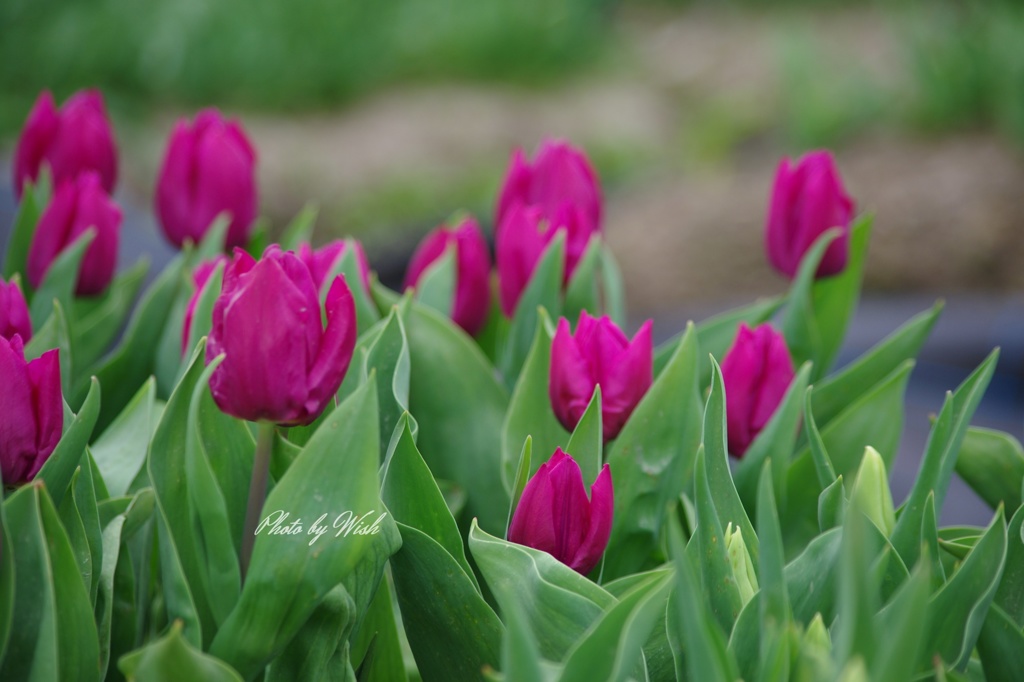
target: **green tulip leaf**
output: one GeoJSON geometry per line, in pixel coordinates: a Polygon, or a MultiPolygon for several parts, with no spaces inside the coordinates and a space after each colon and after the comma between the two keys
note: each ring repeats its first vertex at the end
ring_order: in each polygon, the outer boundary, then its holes
{"type": "Polygon", "coordinates": [[[571,436],[565,449],[566,453],[572,456],[580,467],[584,484],[588,488],[596,479],[600,472],[603,462],[603,437],[601,395],[601,387],[597,385],[591,400],[571,436]]]}
{"type": "Polygon", "coordinates": [[[415,297],[418,302],[437,311],[446,318],[451,318],[454,305],[457,286],[458,269],[457,262],[457,250],[454,243],[449,243],[441,257],[434,261],[422,274],[421,278],[416,287],[415,297]]]}
{"type": "Polygon", "coordinates": [[[553,334],[551,322],[545,310],[541,308],[537,312],[539,319],[531,348],[513,390],[502,427],[502,474],[504,482],[510,488],[515,475],[515,468],[523,442],[527,435],[531,437],[538,456],[534,457],[529,474],[533,475],[544,461],[553,454],[556,448],[566,443],[568,434],[556,418],[551,405],[549,391],[551,350],[553,334]]]}
{"type": "Polygon", "coordinates": [[[155,400],[156,389],[155,380],[150,378],[142,386],[124,409],[92,445],[90,450],[110,495],[117,497],[126,495],[132,482],[144,467],[151,438],[157,423],[155,400]]]}
{"type": "Polygon", "coordinates": [[[228,665],[196,648],[182,634],[183,627],[180,621],[174,621],[170,630],[164,637],[149,644],[143,648],[122,657],[118,665],[120,670],[130,682],[179,682],[183,680],[202,680],[206,682],[242,682],[242,677],[228,665]]]}
{"type": "Polygon", "coordinates": [[[507,533],[510,528],[517,507],[530,477],[531,464],[532,458],[532,436],[527,436],[524,443],[512,487],[511,496],[511,503],[509,507],[508,519],[505,527],[506,531],[504,535],[507,539],[507,533]]]}
{"type": "MultiPolygon", "coordinates": [[[[190,354],[195,348],[201,338],[209,336],[213,322],[212,318],[214,305],[221,292],[225,267],[223,263],[217,263],[199,292],[191,321],[184,351],[190,354]]],[[[185,363],[182,363],[182,370],[185,370],[185,363]]]]}
{"type": "Polygon", "coordinates": [[[475,562],[503,612],[514,601],[521,607],[545,659],[560,662],[578,639],[600,619],[602,613],[616,603],[616,599],[597,585],[545,552],[499,539],[486,533],[474,524],[469,533],[469,546],[475,562]]]}
{"type": "Polygon", "coordinates": [[[557,675],[548,676],[543,666],[537,642],[530,628],[528,620],[523,608],[518,602],[512,601],[504,612],[506,631],[503,645],[502,670],[505,680],[534,680],[538,682],[552,682],[557,679],[557,675]]]}
{"type": "Polygon", "coordinates": [[[700,443],[702,404],[698,390],[699,351],[694,328],[690,324],[672,359],[641,400],[615,440],[610,443],[608,457],[614,489],[615,505],[612,533],[605,556],[604,579],[610,580],[647,568],[652,553],[660,546],[666,506],[678,500],[680,494],[690,486],[697,449],[700,443]]]}
{"type": "Polygon", "coordinates": [[[13,551],[14,546],[10,531],[11,526],[7,520],[4,504],[0,504],[0,670],[3,669],[4,656],[11,633],[14,617],[15,585],[15,561],[13,551]]]}
{"type": "Polygon", "coordinates": [[[230,545],[240,552],[255,449],[254,439],[245,422],[225,414],[216,404],[211,392],[204,388],[196,388],[198,394],[190,408],[194,411],[190,427],[198,438],[198,442],[216,482],[216,487],[223,501],[229,530],[230,545]]]}
{"type": "MultiPolygon", "coordinates": [[[[380,333],[370,347],[365,358],[365,370],[368,376],[375,371],[379,401],[380,435],[387,437],[394,433],[397,425],[408,409],[409,401],[410,355],[405,327],[398,309],[393,309],[385,319],[380,333]]],[[[381,458],[386,453],[388,444],[381,440],[381,458]]],[[[416,428],[415,422],[410,428],[416,428]]]]}
{"type": "Polygon", "coordinates": [[[870,672],[870,679],[880,682],[902,682],[913,678],[925,631],[921,622],[931,591],[930,585],[931,581],[929,562],[922,561],[890,601],[873,619],[873,629],[876,634],[875,652],[870,672]]]}
{"type": "Polygon", "coordinates": [[[57,445],[36,476],[35,480],[44,482],[54,504],[59,506],[77,468],[82,460],[87,443],[94,430],[101,407],[99,383],[95,379],[91,382],[89,392],[82,407],[69,425],[65,424],[66,428],[57,445]]]}
{"type": "Polygon", "coordinates": [[[847,503],[843,481],[843,477],[839,476],[833,482],[823,489],[818,498],[817,514],[819,530],[823,533],[828,530],[842,525],[846,510],[847,503]]]}
{"type": "Polygon", "coordinates": [[[603,240],[600,234],[594,233],[590,238],[584,251],[569,279],[565,294],[563,314],[568,320],[578,320],[581,311],[585,311],[594,316],[600,316],[601,309],[598,271],[602,264],[603,240]]]}
{"type": "Polygon", "coordinates": [[[804,407],[803,414],[805,435],[819,485],[824,490],[838,479],[815,419],[812,407],[812,396],[815,387],[808,387],[805,393],[804,407]]]}
{"type": "Polygon", "coordinates": [[[77,347],[71,340],[70,325],[59,300],[53,300],[53,313],[47,319],[43,326],[36,331],[24,349],[26,361],[31,361],[43,355],[46,351],[56,348],[59,352],[62,391],[64,395],[70,397],[74,386],[79,363],[73,352],[77,347]]]}
{"type": "Polygon", "coordinates": [[[3,265],[3,278],[8,281],[17,273],[27,272],[27,262],[32,240],[40,218],[49,200],[49,183],[40,176],[36,184],[27,181],[23,186],[22,195],[17,208],[6,247],[3,265]]]}
{"type": "Polygon", "coordinates": [[[370,296],[363,284],[362,273],[356,249],[356,244],[354,240],[348,239],[341,257],[334,265],[329,273],[325,278],[321,292],[321,307],[323,305],[332,282],[338,274],[344,275],[345,281],[351,292],[354,300],[357,320],[357,327],[360,333],[368,329],[376,323],[381,317],[370,296]]]}
{"type": "Polygon", "coordinates": [[[356,617],[356,603],[340,583],[331,589],[281,654],[270,662],[264,679],[268,682],[292,682],[296,680],[318,680],[333,679],[330,674],[334,654],[340,646],[345,649],[347,636],[353,625],[356,617]]]}
{"type": "Polygon", "coordinates": [[[844,519],[839,571],[838,593],[837,597],[840,619],[838,630],[833,636],[836,646],[838,664],[842,667],[855,657],[861,657],[870,668],[874,664],[875,644],[873,618],[878,609],[880,599],[879,586],[871,569],[872,561],[878,554],[878,545],[873,541],[877,538],[870,533],[871,523],[863,514],[851,509],[844,519]]]}
{"type": "Polygon", "coordinates": [[[101,532],[97,504],[89,467],[85,466],[76,470],[69,487],[71,494],[65,496],[58,510],[59,515],[73,549],[83,582],[89,592],[90,603],[95,604],[102,556],[101,532]]]}
{"type": "Polygon", "coordinates": [[[993,602],[1005,612],[1019,628],[1024,626],[1024,507],[1019,507],[1010,520],[1007,531],[1008,543],[1006,566],[993,602]]]}
{"type": "Polygon", "coordinates": [[[409,408],[419,425],[418,448],[435,477],[456,482],[468,495],[466,513],[479,518],[481,526],[495,533],[503,533],[510,497],[501,479],[501,426],[508,403],[508,396],[495,376],[494,369],[469,337],[457,331],[436,312],[413,302],[404,321],[409,344],[410,357],[409,408]]]}
{"type": "Polygon", "coordinates": [[[843,228],[833,227],[820,234],[803,256],[786,298],[787,304],[783,315],[782,330],[786,340],[786,344],[795,363],[801,364],[808,360],[814,361],[823,356],[824,342],[816,317],[814,290],[817,279],[817,270],[824,254],[833,241],[842,238],[843,228]]]}
{"type": "MultiPolygon", "coordinates": [[[[371,567],[371,577],[379,579],[379,570],[400,544],[397,528],[380,501],[378,476],[379,448],[376,384],[369,381],[333,411],[269,494],[265,502],[250,565],[239,601],[214,638],[209,652],[233,665],[245,678],[251,679],[292,640],[328,591],[362,567],[371,567]],[[279,531],[293,523],[303,525],[302,533],[285,534],[279,531]],[[316,535],[318,527],[327,537],[316,535]]],[[[347,584],[350,593],[363,586],[347,584]]]]}
{"type": "Polygon", "coordinates": [[[360,624],[359,629],[352,641],[352,661],[359,662],[357,673],[359,681],[385,680],[408,681],[392,599],[393,592],[389,581],[383,580],[378,588],[360,624]]]}
{"type": "Polygon", "coordinates": [[[73,299],[72,315],[75,333],[74,344],[76,360],[85,368],[94,364],[114,341],[121,330],[131,310],[131,306],[144,280],[149,267],[148,261],[143,259],[127,271],[115,277],[107,290],[97,297],[73,299]]]}
{"type": "Polygon", "coordinates": [[[700,575],[703,593],[707,596],[712,613],[724,633],[729,634],[743,605],[733,568],[728,555],[724,533],[714,503],[707,476],[704,450],[701,446],[698,450],[695,469],[695,492],[697,516],[696,547],[699,552],[700,575]]]}
{"type": "MultiPolygon", "coordinates": [[[[765,633],[777,628],[786,629],[792,618],[785,574],[785,563],[781,530],[773,492],[772,462],[768,459],[762,468],[757,497],[757,507],[758,543],[760,551],[758,577],[760,588],[760,604],[762,628],[765,633]]],[[[762,670],[766,663],[764,656],[766,649],[762,648],[762,670]]]]}
{"type": "Polygon", "coordinates": [[[600,271],[601,293],[603,300],[605,312],[620,329],[626,325],[626,301],[624,283],[620,268],[612,251],[607,244],[603,244],[601,252],[601,267],[600,271]]]}
{"type": "Polygon", "coordinates": [[[289,251],[295,251],[303,243],[307,243],[311,240],[320,209],[317,202],[307,202],[283,230],[279,240],[282,250],[289,251]]]}
{"type": "Polygon", "coordinates": [[[500,661],[504,628],[496,615],[449,553],[434,540],[422,532],[398,522],[402,538],[402,547],[391,559],[392,572],[404,627],[421,679],[425,682],[448,682],[452,680],[480,680],[485,666],[497,669],[500,661]]]}
{"type": "Polygon", "coordinates": [[[985,679],[990,682],[1015,682],[1019,679],[1021,670],[1024,670],[1024,632],[1019,623],[1015,623],[1005,611],[995,604],[991,604],[977,642],[978,651],[985,679]]]}
{"type": "Polygon", "coordinates": [[[52,310],[54,301],[59,301],[63,310],[67,311],[71,310],[77,284],[81,263],[86,251],[96,237],[97,231],[91,226],[68,245],[64,247],[47,269],[39,288],[33,293],[29,306],[33,329],[42,327],[52,310]]]}
{"type": "Polygon", "coordinates": [[[1022,505],[1021,495],[1024,482],[1024,449],[1015,437],[1000,431],[969,426],[958,454],[955,467],[957,474],[994,509],[1002,503],[1007,510],[1014,510],[1022,505]]]}
{"type": "MultiPolygon", "coordinates": [[[[154,512],[160,568],[161,586],[166,604],[168,619],[182,623],[184,636],[192,646],[199,647],[212,637],[212,617],[208,615],[202,616],[182,563],[182,556],[169,529],[166,514],[158,504],[154,512]],[[203,625],[203,617],[209,619],[210,626],[203,625]]],[[[119,572],[115,570],[115,586],[119,572]]]]}

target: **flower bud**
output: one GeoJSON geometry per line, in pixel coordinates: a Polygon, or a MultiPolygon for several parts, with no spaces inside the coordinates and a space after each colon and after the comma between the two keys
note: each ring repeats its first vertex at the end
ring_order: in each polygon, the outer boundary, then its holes
{"type": "Polygon", "coordinates": [[[46,351],[41,357],[26,363],[21,336],[14,335],[10,340],[0,337],[0,396],[0,471],[5,485],[18,485],[29,481],[37,474],[60,440],[63,422],[63,408],[59,359],[57,349],[46,351]]]}
{"type": "Polygon", "coordinates": [[[547,552],[559,561],[585,576],[597,565],[607,545],[610,536],[614,504],[610,468],[605,464],[591,488],[588,500],[580,468],[573,458],[558,448],[549,460],[543,464],[527,484],[513,516],[508,535],[509,541],[547,552]]]}
{"type": "Polygon", "coordinates": [[[14,169],[15,195],[20,198],[25,182],[37,182],[43,163],[49,166],[55,187],[67,180],[72,180],[85,170],[98,173],[103,189],[109,194],[113,192],[117,176],[117,153],[112,130],[105,110],[102,95],[96,90],[85,90],[74,94],[59,111],[50,92],[44,91],[37,100],[26,121],[15,150],[14,169]]]}
{"type": "Polygon", "coordinates": [[[0,278],[0,337],[10,339],[17,333],[25,343],[32,338],[32,327],[27,304],[17,281],[13,280],[6,283],[0,278]]]}
{"type": "Polygon", "coordinates": [[[549,381],[549,395],[554,412],[560,423],[569,431],[573,431],[585,412],[597,385],[602,389],[601,405],[604,441],[609,441],[617,436],[653,381],[653,356],[650,319],[644,323],[631,342],[607,315],[595,320],[583,310],[574,336],[570,331],[568,319],[560,318],[552,344],[549,381]]]}
{"type": "Polygon", "coordinates": [[[759,589],[757,577],[748,551],[742,536],[741,530],[737,525],[734,529],[730,521],[725,532],[725,543],[727,555],[735,578],[742,604],[745,605],[759,589]]]}
{"type": "Polygon", "coordinates": [[[601,231],[602,201],[601,190],[595,173],[585,154],[563,141],[557,140],[546,140],[540,145],[532,165],[525,157],[524,153],[518,149],[513,153],[499,196],[494,225],[500,226],[513,205],[538,206],[544,219],[553,220],[563,204],[568,203],[578,208],[581,214],[581,221],[589,233],[601,231]]]}
{"type": "Polygon", "coordinates": [[[226,266],[229,261],[225,255],[219,255],[211,259],[201,262],[192,270],[192,281],[194,289],[187,306],[182,329],[182,355],[188,352],[188,342],[195,310],[204,287],[214,272],[217,266],[222,263],[226,266]]]}
{"type": "Polygon", "coordinates": [[[735,457],[742,457],[751,443],[767,424],[783,398],[794,376],[794,368],[783,336],[772,328],[770,324],[763,324],[752,331],[746,324],[741,324],[732,346],[727,352],[721,364],[721,370],[725,389],[729,450],[735,457]]]}
{"type": "Polygon", "coordinates": [[[894,505],[889,485],[884,461],[879,453],[871,446],[867,445],[850,495],[850,504],[866,515],[886,537],[890,537],[895,525],[894,505]]]}
{"type": "Polygon", "coordinates": [[[440,226],[428,234],[421,242],[411,259],[406,274],[404,286],[415,288],[428,268],[443,257],[450,244],[455,246],[456,273],[454,299],[451,311],[452,320],[471,335],[475,335],[483,326],[486,321],[490,305],[490,280],[491,262],[487,244],[475,219],[466,216],[455,228],[440,226]]]}
{"type": "Polygon", "coordinates": [[[348,368],[355,345],[356,325],[354,301],[343,276],[335,277],[326,297],[326,328],[323,323],[318,293],[312,276],[305,264],[293,253],[280,251],[279,246],[271,245],[258,262],[240,249],[235,249],[233,261],[226,267],[221,293],[214,304],[211,329],[206,348],[207,363],[222,353],[225,357],[210,378],[210,389],[221,410],[242,420],[275,422],[284,425],[300,425],[312,422],[334,397],[348,368]]]}
{"type": "Polygon", "coordinates": [[[795,276],[803,257],[818,237],[830,228],[841,227],[844,233],[831,243],[825,252],[816,273],[818,278],[838,274],[846,267],[849,245],[849,225],[854,212],[854,203],[846,193],[831,154],[826,151],[815,151],[806,155],[793,166],[788,157],[782,159],[776,173],[767,220],[766,235],[766,246],[770,262],[781,273],[791,278],[795,276]]]}
{"type": "Polygon", "coordinates": [[[186,239],[196,242],[201,240],[216,217],[223,212],[229,212],[231,220],[226,237],[226,247],[244,246],[248,240],[252,225],[257,213],[257,194],[255,173],[256,153],[240,124],[234,120],[225,120],[217,109],[205,109],[198,114],[192,126],[184,119],[177,122],[169,140],[156,188],[156,212],[165,235],[172,244],[180,248],[186,239]]]}
{"type": "Polygon", "coordinates": [[[592,232],[586,227],[579,209],[567,203],[563,203],[552,218],[546,218],[541,208],[516,203],[508,210],[497,230],[496,257],[499,279],[499,294],[502,310],[506,317],[512,317],[522,293],[526,288],[545,249],[560,231],[565,234],[566,246],[563,276],[563,287],[568,283],[587,246],[592,232]]]}
{"type": "Polygon", "coordinates": [[[314,283],[318,291],[322,288],[324,282],[333,269],[345,255],[349,243],[351,243],[359,269],[360,279],[365,291],[370,295],[370,268],[368,260],[360,242],[353,240],[348,241],[339,239],[331,242],[315,250],[307,243],[300,244],[295,254],[304,262],[313,277],[314,283]]]}
{"type": "Polygon", "coordinates": [[[110,283],[115,273],[122,213],[118,206],[102,188],[99,176],[95,172],[87,171],[74,179],[62,182],[41,217],[30,246],[26,268],[27,279],[33,288],[39,287],[51,265],[61,252],[92,226],[97,233],[83,255],[76,286],[76,294],[82,296],[96,295],[104,291],[110,283]]]}

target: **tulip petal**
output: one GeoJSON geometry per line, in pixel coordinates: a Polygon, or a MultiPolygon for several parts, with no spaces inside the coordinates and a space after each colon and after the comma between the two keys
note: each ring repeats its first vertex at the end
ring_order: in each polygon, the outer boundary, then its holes
{"type": "Polygon", "coordinates": [[[34,444],[35,456],[33,464],[25,477],[32,480],[52,453],[60,440],[63,423],[63,403],[58,350],[52,349],[27,365],[28,378],[32,391],[32,403],[36,428],[36,440],[34,444]]]}
{"type": "Polygon", "coordinates": [[[20,336],[22,340],[26,342],[31,339],[32,333],[31,321],[26,301],[19,287],[15,281],[7,283],[0,280],[0,336],[9,339],[16,334],[20,336]]]}
{"type": "MultiPolygon", "coordinates": [[[[549,397],[556,417],[565,429],[572,432],[585,412],[593,395],[596,384],[591,365],[577,340],[572,335],[566,318],[560,318],[552,343],[549,379],[549,397]]],[[[579,324],[582,329],[585,325],[584,312],[579,324]]]]}
{"type": "MultiPolygon", "coordinates": [[[[653,360],[652,321],[648,320],[642,325],[624,351],[619,353],[612,364],[603,366],[604,375],[599,381],[602,386],[602,419],[604,440],[608,441],[616,437],[622,429],[634,410],[653,383],[653,360]]],[[[613,330],[619,330],[609,319],[608,326],[613,330]]]]}
{"type": "Polygon", "coordinates": [[[497,229],[496,242],[500,236],[507,215],[515,205],[533,203],[528,200],[531,177],[531,170],[522,149],[516,149],[512,155],[498,199],[494,223],[497,229]]]}
{"type": "Polygon", "coordinates": [[[490,283],[491,261],[488,246],[475,219],[467,218],[454,233],[457,244],[458,279],[452,316],[453,320],[472,336],[478,333],[486,321],[490,305],[490,283]]]}
{"type": "Polygon", "coordinates": [[[14,169],[15,195],[20,200],[25,182],[35,182],[38,178],[38,174],[47,149],[56,135],[60,124],[59,117],[52,94],[48,91],[44,91],[38,97],[27,119],[15,150],[14,169]]]}
{"type": "Polygon", "coordinates": [[[614,504],[614,496],[610,469],[608,464],[604,464],[600,473],[590,489],[589,514],[589,524],[586,534],[568,565],[582,574],[586,575],[596,566],[607,547],[612,527],[614,504]]]}
{"type": "Polygon", "coordinates": [[[546,245],[550,240],[547,232],[540,232],[543,222],[539,208],[515,204],[506,215],[498,233],[497,260],[500,300],[504,314],[508,317],[513,316],[520,297],[527,286],[546,245]]]}
{"type": "Polygon", "coordinates": [[[549,473],[552,488],[556,493],[551,501],[550,513],[554,523],[555,545],[552,555],[560,561],[569,565],[577,553],[587,535],[590,524],[590,504],[582,479],[582,473],[578,465],[572,457],[562,452],[559,447],[555,454],[562,454],[557,459],[553,456],[553,463],[549,473]]]}
{"type": "Polygon", "coordinates": [[[525,487],[515,511],[508,533],[509,541],[536,548],[553,554],[556,544],[552,507],[557,491],[553,488],[550,473],[554,462],[562,450],[558,449],[552,457],[541,465],[525,487]]]}
{"type": "Polygon", "coordinates": [[[410,260],[407,268],[402,289],[415,288],[425,271],[437,260],[442,257],[449,241],[449,232],[443,226],[434,229],[423,238],[410,260]]]}
{"type": "Polygon", "coordinates": [[[24,357],[21,338],[16,336],[9,341],[0,337],[0,375],[3,381],[3,389],[0,393],[0,461],[4,483],[10,485],[26,481],[34,463],[38,430],[32,409],[32,386],[24,357]]]}
{"type": "Polygon", "coordinates": [[[357,333],[355,306],[352,294],[343,275],[338,275],[331,285],[325,304],[327,324],[322,336],[318,353],[308,373],[309,396],[306,403],[306,410],[312,419],[319,415],[334,396],[341,384],[348,369],[354,349],[357,333]]]}

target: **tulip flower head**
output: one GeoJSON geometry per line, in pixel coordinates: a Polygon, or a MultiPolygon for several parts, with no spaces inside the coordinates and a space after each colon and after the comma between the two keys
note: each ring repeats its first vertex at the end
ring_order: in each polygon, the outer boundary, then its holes
{"type": "Polygon", "coordinates": [[[537,472],[526,485],[512,519],[508,534],[509,541],[549,553],[557,560],[584,575],[588,574],[597,564],[607,546],[611,531],[614,505],[613,489],[609,465],[605,464],[591,487],[589,500],[585,489],[580,468],[573,458],[558,448],[549,460],[540,466],[537,472]]]}
{"type": "Polygon", "coordinates": [[[63,422],[63,408],[58,351],[54,349],[29,362],[25,362],[22,338],[15,334],[10,340],[0,337],[0,385],[4,386],[0,394],[0,471],[5,485],[18,485],[29,481],[37,474],[53,451],[61,437],[63,422]]]}
{"type": "Polygon", "coordinates": [[[421,242],[411,259],[405,277],[404,288],[415,288],[429,267],[442,258],[449,246],[455,244],[456,276],[454,299],[451,314],[453,321],[471,335],[475,335],[483,326],[486,321],[490,305],[490,280],[491,262],[487,244],[475,219],[466,216],[455,228],[440,226],[428,234],[421,242]]]}
{"type": "Polygon", "coordinates": [[[90,227],[96,230],[94,239],[86,250],[82,259],[75,291],[77,295],[88,296],[102,293],[110,283],[115,273],[122,213],[118,206],[103,189],[99,176],[90,170],[79,175],[73,180],[65,180],[59,185],[53,198],[41,216],[29,250],[26,269],[28,280],[33,288],[38,288],[55,259],[90,227]]]}
{"type": "Polygon", "coordinates": [[[854,203],[845,190],[831,154],[825,151],[814,151],[792,164],[789,158],[782,158],[776,173],[767,220],[766,233],[766,246],[770,262],[781,273],[791,278],[796,275],[802,258],[821,234],[833,227],[843,228],[843,234],[831,243],[825,252],[816,273],[819,278],[834,275],[844,270],[848,259],[850,222],[854,212],[854,203]]]}
{"type": "Polygon", "coordinates": [[[335,277],[326,296],[326,328],[323,324],[318,292],[309,269],[294,253],[281,251],[277,245],[271,245],[258,262],[241,249],[235,249],[233,261],[226,267],[221,293],[214,305],[211,330],[206,349],[207,363],[223,353],[224,359],[211,376],[210,389],[221,411],[242,419],[290,425],[306,425],[315,419],[334,397],[349,366],[356,339],[355,303],[343,276],[335,277]]]}
{"type": "Polygon", "coordinates": [[[566,242],[563,275],[563,287],[567,285],[579,262],[593,233],[586,227],[579,209],[567,203],[563,203],[551,218],[546,218],[540,207],[515,204],[507,213],[497,230],[496,258],[499,277],[499,296],[502,310],[506,317],[512,317],[520,299],[529,282],[544,251],[558,233],[564,233],[566,242]]]}
{"type": "Polygon", "coordinates": [[[766,323],[752,330],[745,324],[741,324],[732,346],[727,352],[721,364],[721,371],[725,388],[729,452],[741,458],[755,438],[767,424],[781,402],[794,376],[793,364],[783,336],[766,323]]]}
{"type": "Polygon", "coordinates": [[[597,385],[601,385],[601,399],[603,435],[606,442],[617,436],[653,381],[652,322],[648,320],[630,341],[608,316],[594,319],[583,310],[575,334],[571,333],[568,320],[560,318],[552,344],[549,383],[549,395],[554,412],[560,423],[569,431],[573,431],[585,412],[597,385]]]}
{"type": "Polygon", "coordinates": [[[596,174],[585,154],[562,140],[545,140],[540,146],[532,163],[527,160],[521,149],[517,149],[513,154],[499,194],[495,220],[495,225],[500,227],[509,211],[516,205],[539,207],[542,215],[549,220],[554,220],[564,202],[576,207],[581,212],[581,222],[588,233],[600,232],[602,216],[602,193],[596,174]]]}
{"type": "Polygon", "coordinates": [[[105,191],[109,194],[113,192],[117,176],[117,153],[113,134],[101,94],[93,89],[75,93],[58,111],[50,91],[43,92],[36,101],[27,119],[15,149],[14,170],[15,195],[20,198],[26,182],[37,182],[43,163],[49,166],[55,186],[86,171],[96,172],[105,191]]]}
{"type": "Polygon", "coordinates": [[[5,282],[0,278],[0,337],[10,339],[17,333],[25,343],[32,338],[32,327],[27,304],[17,281],[5,282]]]}
{"type": "Polygon", "coordinates": [[[255,175],[256,153],[240,124],[233,120],[225,120],[217,109],[207,109],[200,112],[191,125],[185,120],[178,121],[170,137],[156,187],[156,212],[165,235],[172,244],[180,248],[186,240],[200,241],[216,217],[225,211],[232,216],[226,238],[226,247],[244,246],[248,239],[257,211],[258,200],[255,175]]]}
{"type": "Polygon", "coordinates": [[[370,294],[370,266],[364,250],[359,242],[354,240],[349,241],[337,239],[317,249],[313,249],[309,243],[301,243],[296,251],[296,255],[304,262],[313,277],[315,286],[320,290],[328,276],[344,256],[348,248],[348,244],[351,243],[358,264],[361,283],[367,293],[370,294]]]}

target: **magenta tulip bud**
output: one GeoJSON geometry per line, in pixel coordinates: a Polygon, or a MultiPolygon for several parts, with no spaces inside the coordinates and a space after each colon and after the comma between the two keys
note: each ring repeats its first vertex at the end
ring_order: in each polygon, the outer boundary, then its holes
{"type": "Polygon", "coordinates": [[[217,109],[205,109],[197,115],[192,125],[183,119],[177,122],[170,137],[156,189],[156,211],[165,235],[172,244],[180,248],[187,239],[198,243],[221,212],[229,212],[231,219],[226,238],[226,247],[244,246],[247,242],[257,211],[258,202],[255,173],[256,153],[240,124],[234,120],[225,120],[217,109]]]}
{"type": "Polygon", "coordinates": [[[353,298],[343,276],[335,277],[326,297],[326,328],[323,324],[318,292],[309,269],[294,253],[281,251],[277,245],[271,245],[258,262],[239,248],[225,271],[221,293],[214,305],[211,330],[206,347],[207,362],[222,354],[226,356],[210,378],[210,389],[221,410],[242,420],[274,422],[283,425],[305,425],[316,419],[334,397],[348,369],[356,339],[356,318],[353,298]]]}
{"type": "Polygon", "coordinates": [[[588,233],[600,231],[602,216],[602,195],[597,177],[585,154],[563,141],[557,140],[547,140],[541,143],[532,165],[525,157],[522,151],[517,149],[513,154],[499,195],[494,225],[500,226],[513,205],[539,206],[544,217],[552,220],[563,203],[568,203],[580,209],[582,222],[588,233]]]}
{"type": "Polygon", "coordinates": [[[490,305],[490,282],[491,262],[487,244],[475,219],[466,216],[455,228],[440,226],[428,234],[420,243],[411,259],[406,273],[404,288],[415,288],[427,269],[443,256],[450,244],[454,244],[456,265],[455,295],[451,313],[452,320],[472,336],[479,332],[486,321],[490,305]]]}
{"type": "Polygon", "coordinates": [[[10,339],[15,335],[19,335],[23,341],[27,342],[32,337],[32,327],[27,304],[17,281],[5,282],[0,278],[0,337],[10,339]]]}
{"type": "Polygon", "coordinates": [[[36,475],[55,448],[61,436],[63,423],[63,407],[59,358],[57,349],[46,351],[41,357],[26,363],[21,336],[15,335],[10,340],[0,337],[0,385],[4,386],[0,394],[0,467],[4,485],[18,485],[29,481],[36,475]]]}
{"type": "Polygon", "coordinates": [[[614,503],[612,480],[608,464],[604,464],[587,497],[580,467],[570,455],[557,448],[551,458],[541,466],[525,487],[512,519],[508,534],[509,541],[549,553],[557,560],[584,575],[588,574],[598,563],[607,546],[612,526],[614,503]]]}
{"type": "Polygon", "coordinates": [[[601,386],[603,435],[606,442],[617,436],[653,381],[652,321],[648,320],[630,341],[608,316],[594,319],[583,310],[574,336],[571,332],[568,320],[560,318],[551,347],[549,394],[554,413],[565,429],[573,431],[587,409],[597,385],[601,386]]]}
{"type": "Polygon", "coordinates": [[[846,267],[849,247],[849,227],[854,211],[854,203],[846,193],[831,154],[825,150],[808,153],[792,167],[789,158],[782,158],[776,173],[768,215],[766,233],[766,246],[770,261],[777,270],[791,278],[796,275],[802,258],[821,234],[833,227],[843,228],[843,234],[831,243],[826,250],[816,273],[817,278],[838,274],[846,267]]]}
{"type": "Polygon", "coordinates": [[[72,180],[82,172],[93,171],[99,175],[103,187],[108,194],[113,192],[117,176],[117,153],[113,134],[100,92],[86,89],[77,93],[67,100],[58,112],[50,91],[43,92],[37,100],[27,119],[15,151],[14,168],[15,195],[20,198],[26,182],[37,182],[43,163],[50,167],[55,187],[65,180],[72,180]]]}
{"type": "Polygon", "coordinates": [[[226,265],[230,262],[225,255],[218,255],[212,259],[201,262],[192,270],[192,281],[194,289],[187,306],[183,322],[182,335],[182,356],[188,351],[188,342],[195,310],[204,287],[209,280],[218,265],[222,263],[226,265]]]}
{"type": "MultiPolygon", "coordinates": [[[[307,243],[300,244],[295,254],[304,262],[312,275],[318,291],[321,289],[326,278],[345,255],[348,242],[339,239],[331,242],[315,250],[307,243]]],[[[370,294],[370,268],[368,260],[362,246],[358,241],[351,240],[358,265],[361,283],[367,293],[370,294]]]]}
{"type": "Polygon", "coordinates": [[[766,425],[781,402],[794,376],[794,367],[783,336],[772,328],[770,324],[763,324],[752,331],[746,324],[741,324],[734,342],[721,363],[721,369],[726,395],[726,407],[729,451],[736,457],[742,457],[752,442],[766,425]]]}
{"type": "Polygon", "coordinates": [[[514,204],[505,216],[497,231],[496,258],[499,277],[499,298],[505,317],[512,317],[522,294],[529,282],[544,250],[559,232],[564,232],[566,236],[565,262],[563,272],[563,287],[568,283],[585,250],[592,233],[584,224],[579,209],[567,203],[561,205],[551,220],[545,218],[541,207],[514,204]]]}
{"type": "Polygon", "coordinates": [[[60,253],[92,226],[97,233],[83,255],[76,287],[76,295],[87,296],[100,294],[108,287],[115,273],[122,213],[118,206],[102,188],[99,176],[95,172],[87,171],[74,179],[62,182],[40,219],[29,249],[26,272],[30,284],[34,289],[39,287],[51,265],[60,253]]]}

